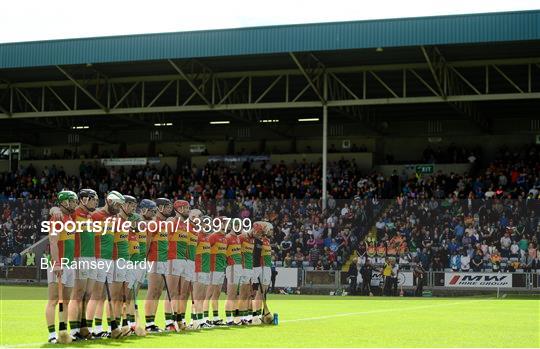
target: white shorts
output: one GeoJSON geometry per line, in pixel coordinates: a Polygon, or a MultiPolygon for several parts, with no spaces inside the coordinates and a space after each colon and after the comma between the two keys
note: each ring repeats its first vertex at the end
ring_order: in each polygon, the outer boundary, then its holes
{"type": "Polygon", "coordinates": [[[166,275],[168,274],[168,262],[165,262],[153,261],[151,267],[149,267],[148,273],[150,273],[166,275]]]}
{"type": "Polygon", "coordinates": [[[186,274],[187,262],[185,259],[175,259],[169,261],[169,274],[175,276],[182,277],[186,274]]]}
{"type": "Polygon", "coordinates": [[[109,283],[113,281],[114,277],[114,268],[115,270],[114,262],[116,261],[106,259],[98,258],[96,259],[98,266],[100,265],[104,267],[98,267],[96,270],[96,281],[103,283],[105,283],[105,279],[109,283]],[[108,266],[111,265],[110,269],[108,270],[107,271],[107,266],[108,266]]]}
{"type": "MultiPolygon", "coordinates": [[[[61,282],[65,287],[74,287],[75,275],[75,270],[73,269],[63,269],[62,271],[61,282]]],[[[54,273],[52,267],[48,267],[47,270],[47,278],[48,284],[57,282],[57,277],[55,271],[54,273]]]]}
{"type": "Polygon", "coordinates": [[[241,284],[250,284],[252,281],[254,273],[253,274],[253,269],[243,269],[241,281],[241,284]]]}
{"type": "Polygon", "coordinates": [[[223,272],[213,271],[215,272],[211,272],[211,285],[222,285],[224,281],[225,277],[225,273],[223,272]]]}
{"type": "Polygon", "coordinates": [[[122,258],[121,259],[115,260],[114,261],[114,266],[113,281],[116,282],[126,282],[128,281],[127,277],[126,260],[122,258]]]}
{"type": "Polygon", "coordinates": [[[97,272],[96,267],[91,264],[96,261],[95,257],[81,257],[77,258],[79,269],[78,268],[75,274],[76,280],[85,280],[89,279],[92,280],[96,280],[97,272]]]}
{"type": "Polygon", "coordinates": [[[238,264],[234,264],[236,265],[228,265],[226,268],[226,272],[227,284],[234,284],[236,285],[240,284],[240,281],[242,277],[243,272],[242,265],[238,264]]]}
{"type": "Polygon", "coordinates": [[[269,285],[271,280],[271,269],[268,267],[255,267],[254,266],[253,271],[252,283],[261,283],[264,285],[269,285]]]}
{"type": "Polygon", "coordinates": [[[206,285],[210,285],[211,274],[207,272],[196,272],[196,282],[206,285]]]}
{"type": "Polygon", "coordinates": [[[145,268],[135,268],[137,269],[133,269],[127,270],[126,277],[127,275],[128,288],[130,289],[134,287],[135,283],[139,283],[140,284],[144,283],[144,280],[147,272],[145,268]]]}
{"type": "Polygon", "coordinates": [[[271,284],[271,278],[272,272],[271,267],[265,266],[263,266],[262,269],[262,276],[261,280],[263,285],[267,286],[271,284]]]}
{"type": "Polygon", "coordinates": [[[186,266],[184,271],[185,271],[184,275],[182,275],[186,281],[193,282],[195,281],[195,262],[191,260],[186,260],[186,266]]]}

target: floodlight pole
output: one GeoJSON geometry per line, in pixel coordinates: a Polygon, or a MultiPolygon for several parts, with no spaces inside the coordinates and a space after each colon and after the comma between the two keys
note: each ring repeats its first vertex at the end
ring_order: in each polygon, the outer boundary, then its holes
{"type": "Polygon", "coordinates": [[[325,71],[324,75],[323,94],[323,131],[322,154],[322,210],[326,209],[327,203],[327,140],[328,118],[327,93],[327,74],[325,71]]]}

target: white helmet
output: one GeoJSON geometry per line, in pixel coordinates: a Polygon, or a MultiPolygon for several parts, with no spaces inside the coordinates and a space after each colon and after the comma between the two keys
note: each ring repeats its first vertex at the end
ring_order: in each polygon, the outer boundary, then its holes
{"type": "Polygon", "coordinates": [[[202,212],[198,209],[193,209],[189,211],[189,220],[193,221],[195,218],[199,218],[200,219],[202,215],[202,212]]]}
{"type": "Polygon", "coordinates": [[[125,197],[120,193],[116,191],[111,191],[107,196],[107,200],[112,202],[111,203],[125,204],[125,197]]]}

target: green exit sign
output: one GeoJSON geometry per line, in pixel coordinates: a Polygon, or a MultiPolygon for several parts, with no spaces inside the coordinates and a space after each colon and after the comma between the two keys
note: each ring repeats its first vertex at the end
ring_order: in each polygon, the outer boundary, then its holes
{"type": "Polygon", "coordinates": [[[434,170],[434,166],[432,165],[417,165],[416,168],[416,173],[427,174],[432,174],[434,170]]]}

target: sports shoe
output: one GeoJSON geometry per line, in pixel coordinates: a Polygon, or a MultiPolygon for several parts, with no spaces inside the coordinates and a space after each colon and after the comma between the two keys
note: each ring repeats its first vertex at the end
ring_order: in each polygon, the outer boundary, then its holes
{"type": "Polygon", "coordinates": [[[224,320],[218,319],[220,320],[215,320],[211,323],[215,326],[226,326],[226,324],[222,321],[224,320]]]}
{"type": "Polygon", "coordinates": [[[247,320],[241,320],[240,326],[241,325],[250,325],[251,322],[247,320]]]}
{"type": "Polygon", "coordinates": [[[145,328],[148,333],[162,333],[163,331],[158,326],[154,325],[149,325],[151,326],[146,326],[146,328],[145,328]]]}
{"type": "Polygon", "coordinates": [[[48,339],[48,343],[55,344],[57,344],[57,338],[55,337],[50,338],[48,339]]]}
{"type": "Polygon", "coordinates": [[[81,336],[79,332],[77,332],[73,335],[70,335],[73,342],[80,341],[82,341],[86,339],[82,336],[81,336]]]}
{"type": "Polygon", "coordinates": [[[98,333],[93,333],[93,337],[96,338],[102,338],[100,339],[108,338],[110,337],[110,333],[108,332],[103,331],[98,333]]]}
{"type": "Polygon", "coordinates": [[[173,323],[166,325],[165,330],[167,332],[176,332],[176,329],[173,323]]]}
{"type": "Polygon", "coordinates": [[[210,329],[214,327],[215,326],[211,325],[207,320],[207,322],[203,322],[200,326],[201,329],[210,329]]]}

